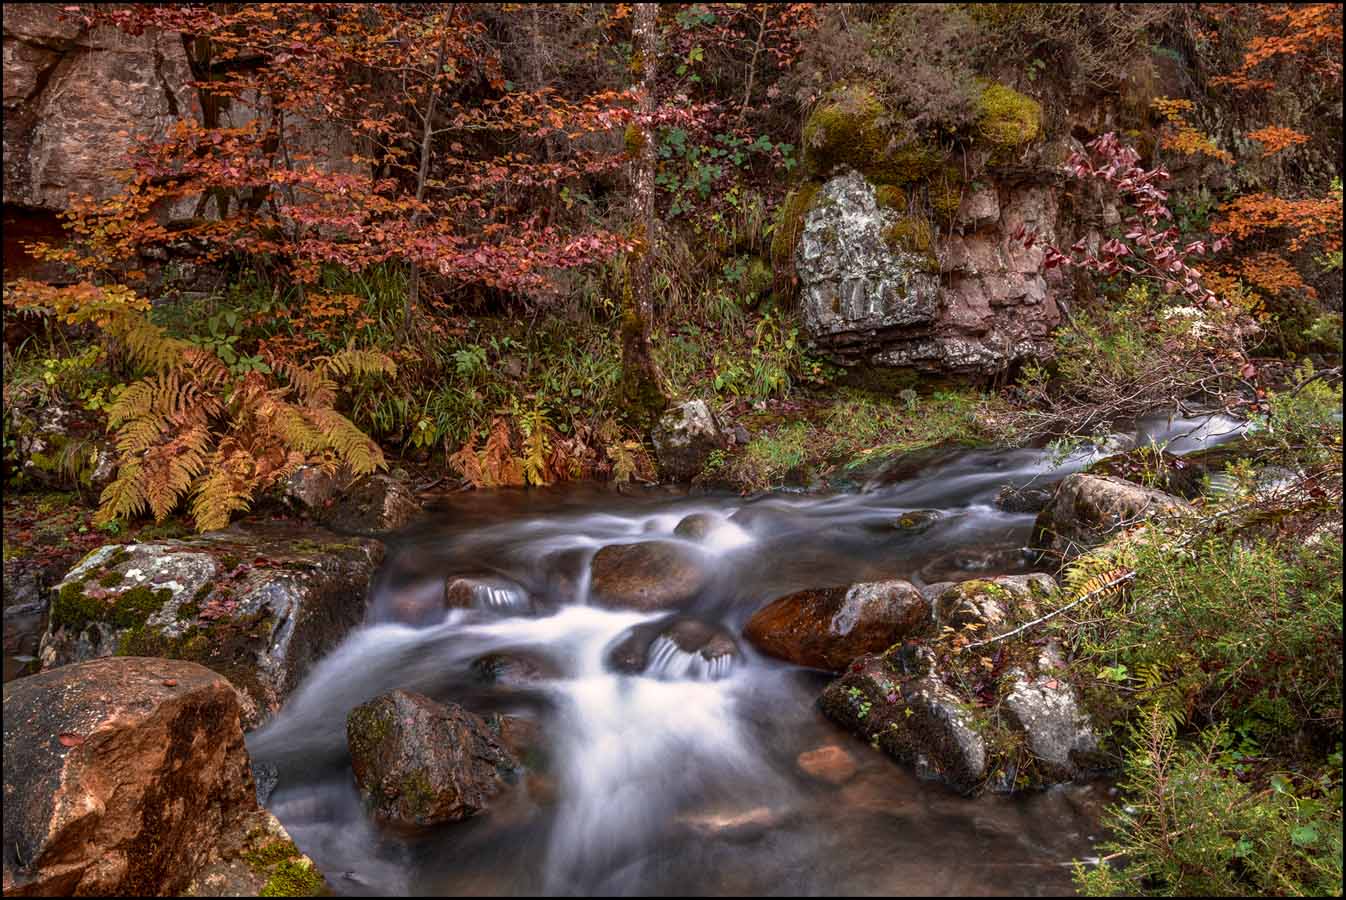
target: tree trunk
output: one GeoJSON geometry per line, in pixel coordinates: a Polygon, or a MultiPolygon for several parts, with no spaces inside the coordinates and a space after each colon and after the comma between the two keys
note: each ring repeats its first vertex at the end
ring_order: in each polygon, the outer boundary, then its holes
{"type": "Polygon", "coordinates": [[[634,197],[638,219],[637,228],[638,247],[628,261],[622,303],[623,392],[628,412],[643,427],[650,426],[667,405],[662,376],[652,353],[650,331],[653,309],[653,261],[658,235],[654,183],[656,163],[655,130],[657,54],[657,3],[635,3],[633,43],[636,55],[634,69],[641,82],[641,99],[634,127],[639,131],[639,154],[633,165],[634,197]]]}

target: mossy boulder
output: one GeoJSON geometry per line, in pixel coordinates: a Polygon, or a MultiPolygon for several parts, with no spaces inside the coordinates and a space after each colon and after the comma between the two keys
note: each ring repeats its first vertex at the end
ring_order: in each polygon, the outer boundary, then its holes
{"type": "Polygon", "coordinates": [[[347,716],[347,738],[355,781],[376,820],[404,826],[424,826],[462,819],[485,811],[491,799],[516,779],[521,765],[483,719],[454,704],[442,705],[418,693],[396,689],[354,708],[347,716]]]}
{"type": "Polygon", "coordinates": [[[944,156],[937,147],[923,142],[894,119],[872,89],[864,85],[852,84],[837,87],[814,109],[804,125],[802,139],[805,165],[810,172],[826,177],[845,165],[854,168],[879,183],[903,184],[921,181],[938,169],[944,156]]]}
{"type": "Polygon", "coordinates": [[[935,604],[935,617],[939,625],[959,629],[974,625],[979,629],[1002,625],[1010,621],[1032,618],[1037,615],[1040,604],[1057,591],[1058,586],[1053,578],[1045,574],[1035,573],[1027,575],[1003,575],[985,579],[973,579],[954,584],[940,593],[935,604]]]}
{"type": "Polygon", "coordinates": [[[930,257],[934,239],[933,231],[928,221],[918,216],[904,216],[899,218],[884,229],[884,238],[890,248],[930,257]]]}
{"type": "Polygon", "coordinates": [[[820,181],[807,181],[792,189],[777,208],[772,234],[771,255],[774,270],[779,273],[792,273],[794,253],[803,231],[805,217],[811,207],[822,185],[820,181]]]}
{"type": "Polygon", "coordinates": [[[38,651],[44,669],[106,656],[154,656],[195,661],[222,674],[239,690],[245,728],[256,728],[272,714],[309,668],[363,619],[368,583],[383,554],[382,544],[366,538],[344,538],[317,528],[277,523],[241,523],[229,529],[186,539],[103,546],[86,556],[54,589],[50,620],[38,651]]]}
{"type": "Polygon", "coordinates": [[[115,477],[115,448],[106,433],[106,422],[101,416],[76,403],[62,400],[50,401],[44,398],[40,403],[24,400],[9,404],[5,414],[9,417],[8,429],[14,438],[14,460],[17,470],[14,485],[76,491],[88,502],[95,503],[103,490],[115,477]]]}
{"type": "Polygon", "coordinates": [[[1112,476],[1075,473],[1062,480],[1049,504],[1039,513],[1034,526],[1033,545],[1071,559],[1083,551],[1103,543],[1121,530],[1163,513],[1180,513],[1190,508],[1186,500],[1112,476]]]}
{"type": "Polygon", "coordinates": [[[977,103],[977,128],[979,136],[1000,151],[1021,147],[1037,139],[1041,134],[1042,108],[1037,101],[1002,84],[992,83],[985,87],[977,103]]]}

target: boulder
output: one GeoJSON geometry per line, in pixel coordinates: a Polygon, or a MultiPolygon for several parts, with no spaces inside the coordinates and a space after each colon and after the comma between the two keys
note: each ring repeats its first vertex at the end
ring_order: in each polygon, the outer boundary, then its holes
{"type": "Polygon", "coordinates": [[[996,507],[1006,512],[1017,513],[1038,513],[1050,502],[1055,488],[1025,486],[1020,488],[1008,484],[1003,486],[997,494],[994,501],[996,507]]]}
{"type": "Polygon", "coordinates": [[[648,674],[667,677],[689,677],[697,679],[715,679],[725,676],[741,657],[737,642],[720,627],[689,618],[679,617],[672,619],[635,626],[613,644],[606,655],[607,665],[612,670],[629,674],[648,674]]]}
{"type": "Polygon", "coordinates": [[[454,704],[442,705],[421,694],[396,689],[354,708],[347,717],[347,734],[353,772],[362,796],[378,821],[407,826],[422,826],[458,820],[483,812],[496,795],[515,779],[519,764],[484,720],[454,704]]]}
{"type": "Polygon", "coordinates": [[[190,538],[101,547],[84,558],[54,590],[48,627],[41,641],[40,657],[44,669],[105,656],[155,656],[196,661],[226,676],[240,692],[244,726],[250,730],[265,722],[313,665],[363,620],[368,583],[383,555],[383,544],[363,538],[341,537],[319,529],[287,523],[240,523],[228,529],[190,538]]]}
{"type": "Polygon", "coordinates": [[[693,400],[677,405],[663,415],[652,432],[652,440],[661,472],[670,479],[684,481],[689,480],[701,473],[712,451],[725,449],[729,442],[724,430],[704,400],[693,400]]]}
{"type": "Polygon", "coordinates": [[[271,877],[306,872],[302,893],[323,892],[325,883],[275,820],[257,806],[235,690],[218,674],[192,662],[146,658],[98,659],[44,672],[4,687],[4,895],[76,895],[135,896],[205,893],[208,879],[243,896],[266,891],[271,877]]]}
{"type": "Polygon", "coordinates": [[[1061,482],[1049,504],[1039,513],[1034,526],[1034,545],[1060,554],[1066,560],[1102,543],[1119,530],[1164,512],[1189,509],[1189,504],[1180,498],[1112,476],[1077,473],[1069,476],[1061,482]]]}
{"type": "Polygon", "coordinates": [[[1002,700],[1002,710],[1009,725],[1023,734],[1027,750],[1031,753],[1043,776],[1050,780],[1067,780],[1097,763],[1099,747],[1097,737],[1073,687],[1052,660],[1059,660],[1059,654],[1047,653],[1039,661],[1039,673],[1032,677],[1022,669],[1013,669],[1008,676],[1010,685],[1002,700]]]}
{"type": "Polygon", "coordinates": [[[774,600],[753,615],[744,628],[744,636],[762,652],[801,665],[838,671],[863,654],[881,652],[896,643],[927,630],[930,623],[930,604],[918,588],[903,579],[824,589],[800,591],[774,600]]]}
{"type": "Polygon", "coordinates": [[[720,514],[711,512],[703,512],[690,514],[681,519],[674,529],[675,536],[694,541],[703,541],[710,533],[728,524],[728,519],[720,514]]]}
{"type": "Polygon", "coordinates": [[[960,699],[940,679],[927,659],[922,666],[906,671],[888,654],[865,656],[855,660],[842,675],[826,687],[818,702],[825,715],[899,760],[915,766],[919,774],[938,779],[962,792],[971,793],[981,788],[988,774],[988,750],[980,730],[979,713],[960,699]]]}
{"type": "Polygon", "coordinates": [[[544,656],[522,651],[506,651],[489,653],[474,660],[470,666],[474,676],[483,683],[511,688],[530,687],[559,676],[560,672],[557,666],[544,656]]]}
{"type": "Polygon", "coordinates": [[[324,506],[315,517],[326,526],[342,533],[375,535],[403,528],[420,514],[421,506],[408,486],[399,480],[387,475],[375,474],[363,477],[341,490],[328,506],[324,506]]]}
{"type": "Polygon", "coordinates": [[[984,627],[1001,625],[1012,618],[1023,619],[1037,616],[1037,603],[1056,591],[1058,586],[1052,577],[1040,573],[1024,575],[1004,575],[986,579],[972,579],[951,585],[940,593],[935,603],[935,619],[938,625],[957,629],[972,625],[984,627]]]}
{"type": "Polygon", "coordinates": [[[594,602],[601,606],[649,611],[678,608],[694,600],[709,583],[710,574],[699,551],[680,542],[655,540],[605,546],[595,553],[590,564],[590,592],[594,602]]]}

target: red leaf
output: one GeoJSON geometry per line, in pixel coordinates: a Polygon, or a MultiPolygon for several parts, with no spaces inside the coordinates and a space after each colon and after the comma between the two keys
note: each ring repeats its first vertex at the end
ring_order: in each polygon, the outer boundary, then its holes
{"type": "Polygon", "coordinates": [[[67,732],[64,732],[58,735],[58,740],[61,745],[68,748],[80,746],[86,739],[82,736],[67,732]]]}

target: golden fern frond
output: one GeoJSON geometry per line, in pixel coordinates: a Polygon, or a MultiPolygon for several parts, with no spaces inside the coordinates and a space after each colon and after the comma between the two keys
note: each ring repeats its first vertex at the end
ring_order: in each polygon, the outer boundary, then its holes
{"type": "Polygon", "coordinates": [[[374,374],[382,374],[391,377],[395,376],[397,370],[396,363],[387,355],[379,351],[348,348],[332,355],[319,363],[319,367],[332,375],[341,378],[346,378],[374,374]]]}
{"type": "Polygon", "coordinates": [[[100,505],[94,517],[95,524],[103,525],[119,518],[127,518],[141,513],[148,508],[148,502],[145,496],[142,477],[142,467],[140,463],[123,459],[118,469],[116,478],[104,488],[100,496],[100,505]]]}
{"type": "Polygon", "coordinates": [[[117,397],[107,408],[109,426],[115,428],[124,422],[133,418],[143,417],[151,412],[158,388],[157,382],[153,379],[141,379],[126,386],[117,397]]]}
{"type": "Polygon", "coordinates": [[[131,360],[151,370],[164,371],[180,365],[186,352],[193,347],[188,342],[168,336],[162,329],[140,314],[129,313],[115,317],[108,329],[123,346],[131,360]]]}
{"type": "Polygon", "coordinates": [[[378,445],[342,414],[329,408],[306,411],[313,422],[320,429],[326,448],[332,449],[354,474],[367,474],[386,467],[386,462],[378,445]]]}
{"type": "Polygon", "coordinates": [[[536,485],[545,485],[549,483],[549,458],[552,442],[549,434],[551,430],[544,413],[537,408],[524,415],[521,428],[524,434],[522,463],[522,468],[525,479],[528,483],[536,485]]]}
{"type": "Polygon", "coordinates": [[[508,422],[503,418],[497,418],[493,421],[492,429],[482,454],[482,468],[486,478],[487,486],[524,486],[524,475],[519,460],[515,455],[508,422]]]}
{"type": "Polygon", "coordinates": [[[192,515],[199,532],[224,528],[234,512],[246,510],[250,503],[255,462],[249,453],[230,441],[227,447],[222,445],[209,459],[209,473],[198,482],[192,504],[192,515]]]}
{"type": "Polygon", "coordinates": [[[281,401],[272,404],[268,410],[271,430],[283,444],[305,455],[316,454],[329,447],[328,437],[324,434],[320,425],[315,425],[300,408],[288,403],[281,401]]]}
{"type": "Polygon", "coordinates": [[[273,366],[296,391],[301,404],[308,407],[330,407],[335,403],[337,386],[322,366],[309,369],[290,361],[279,361],[273,366]]]}
{"type": "Polygon", "coordinates": [[[472,487],[477,488],[486,486],[486,477],[481,465],[479,453],[475,446],[475,438],[467,442],[456,452],[448,458],[448,462],[472,487]]]}

